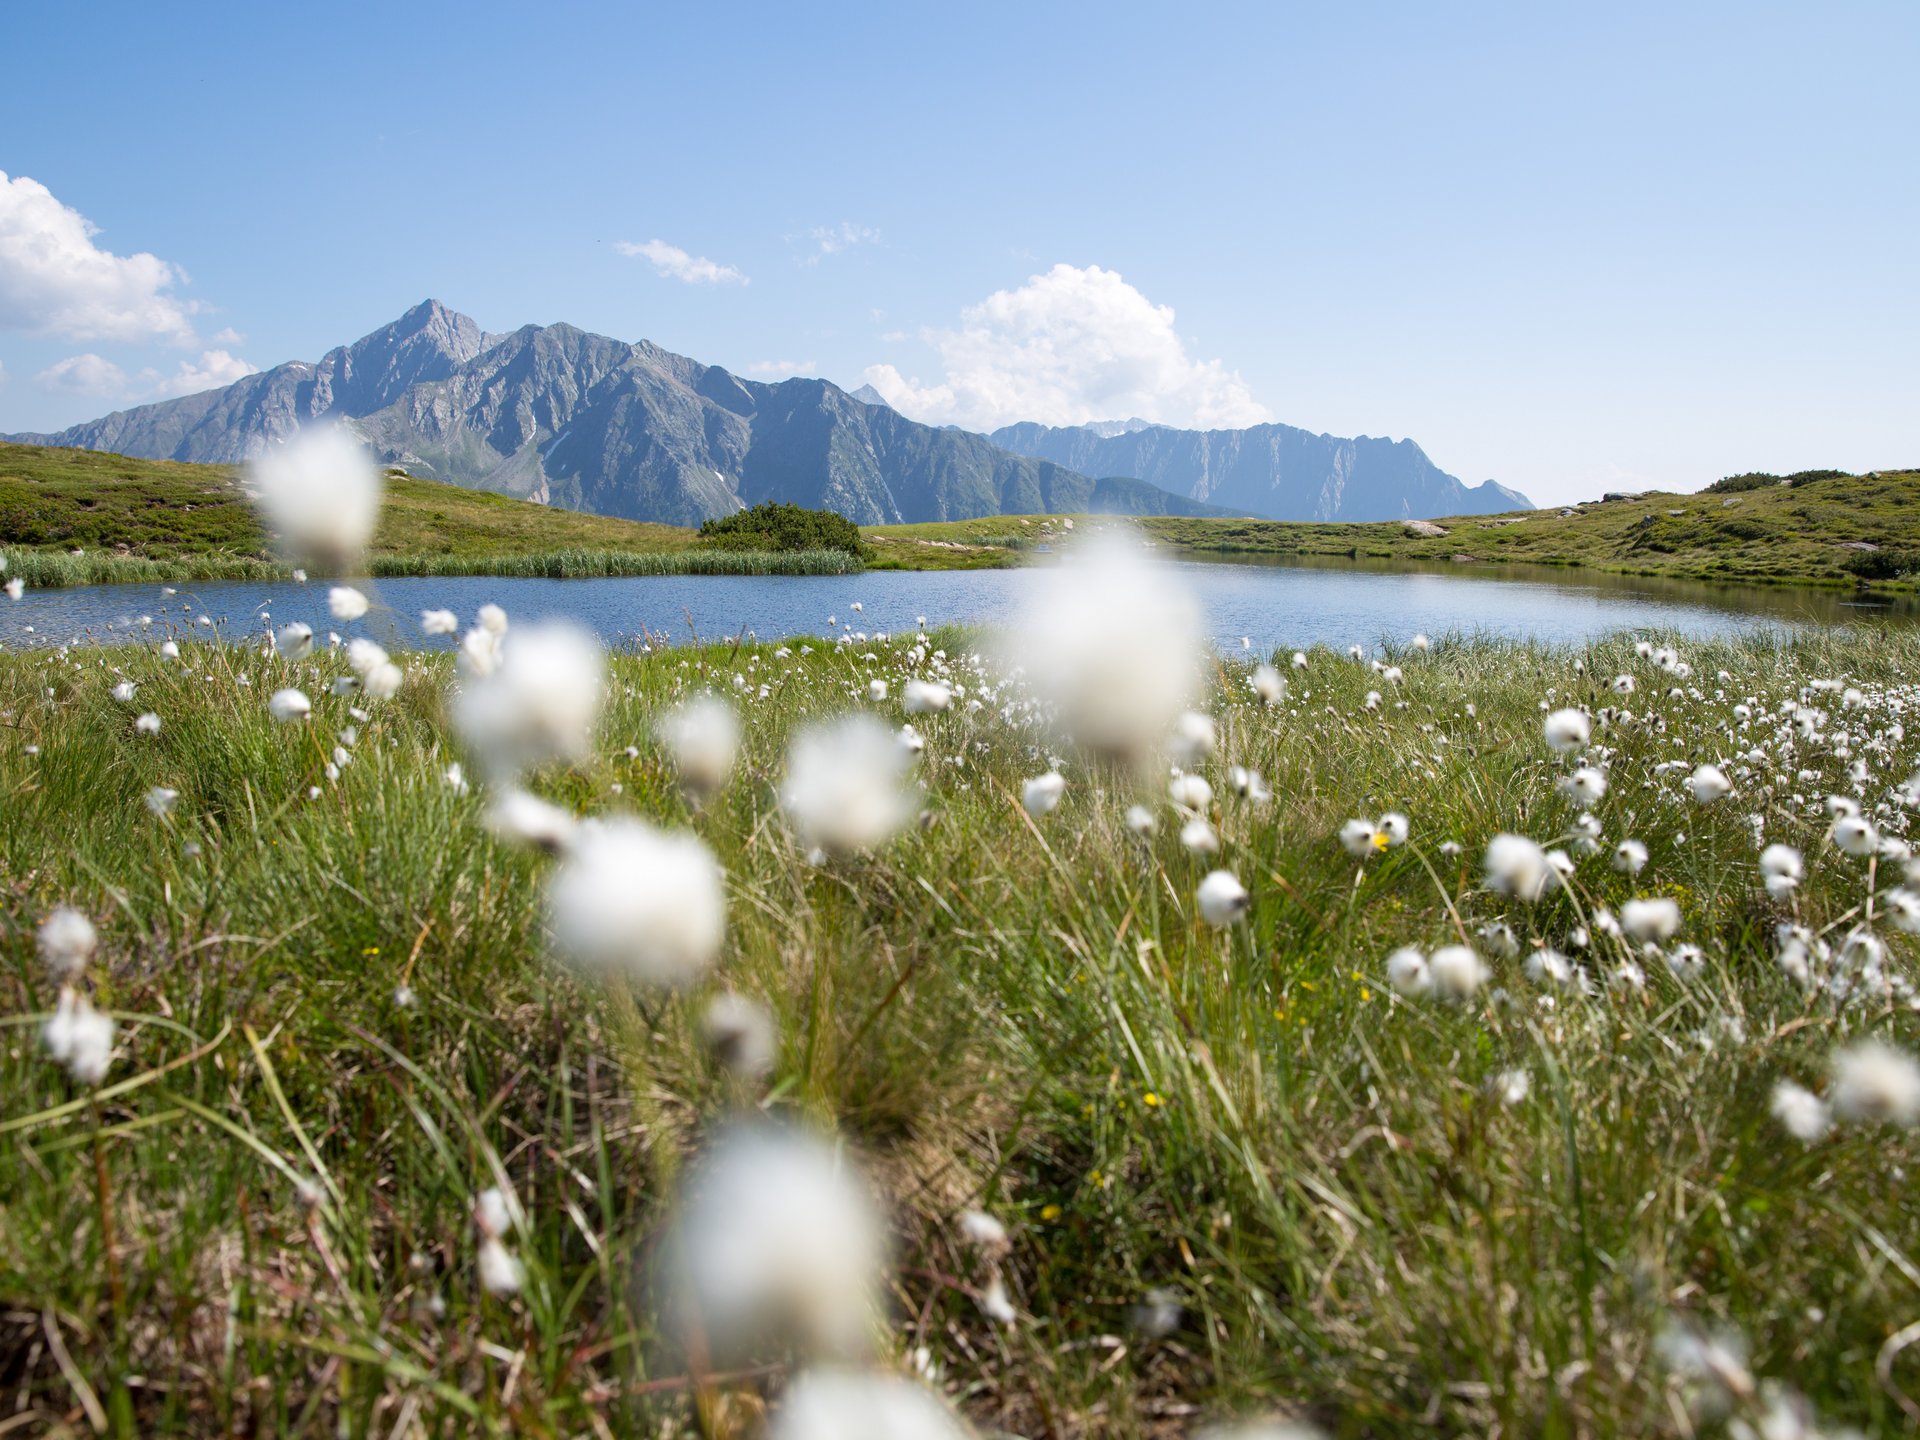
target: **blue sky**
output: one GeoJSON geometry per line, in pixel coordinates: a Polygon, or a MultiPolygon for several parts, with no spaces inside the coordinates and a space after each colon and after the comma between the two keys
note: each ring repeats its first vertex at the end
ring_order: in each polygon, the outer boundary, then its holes
{"type": "Polygon", "coordinates": [[[1142,414],[1176,423],[1276,420],[1340,434],[1408,436],[1469,483],[1492,477],[1553,502],[1616,486],[1693,487],[1734,470],[1920,465],[1920,131],[1910,96],[1920,57],[1920,5],[1003,5],[866,7],[413,4],[82,6],[15,0],[0,23],[13,63],[1,98],[0,431],[50,427],[353,340],[431,294],[496,330],[559,319],[763,377],[803,369],[851,386],[875,379],[911,414],[975,425],[1142,414]]]}

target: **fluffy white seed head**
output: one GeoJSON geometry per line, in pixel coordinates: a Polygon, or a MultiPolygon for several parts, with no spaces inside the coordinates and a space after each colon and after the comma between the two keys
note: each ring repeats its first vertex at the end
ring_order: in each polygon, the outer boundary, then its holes
{"type": "Polygon", "coordinates": [[[815,1357],[852,1358],[868,1353],[879,1312],[880,1286],[886,1255],[885,1229],[867,1186],[843,1152],[799,1130],[742,1122],[725,1129],[686,1174],[662,1256],[667,1287],[666,1320],[685,1342],[702,1342],[713,1364],[731,1364],[770,1345],[790,1346],[815,1357]]]}
{"type": "Polygon", "coordinates": [[[1198,774],[1184,773],[1171,778],[1168,789],[1169,797],[1174,805],[1185,811],[1195,814],[1204,813],[1212,804],[1214,792],[1208,781],[1198,774]]]}
{"type": "Polygon", "coordinates": [[[1386,970],[1389,984],[1396,993],[1409,998],[1424,996],[1431,991],[1433,983],[1426,957],[1418,950],[1411,947],[1404,947],[1393,952],[1387,959],[1386,970]]]}
{"type": "Polygon", "coordinates": [[[489,808],[486,819],[487,829],[497,837],[553,853],[559,853],[569,846],[578,824],[570,812],[521,790],[513,789],[501,792],[489,808]]]}
{"type": "Polygon", "coordinates": [[[370,608],[370,601],[364,593],[350,586],[334,586],[329,589],[328,596],[329,611],[333,618],[342,622],[351,622],[364,616],[370,608]]]}
{"type": "Polygon", "coordinates": [[[1628,900],[1619,907],[1618,919],[1622,930],[1631,939],[1645,943],[1663,944],[1679,932],[1682,918],[1678,903],[1666,896],[1628,900]]]}
{"type": "Polygon", "coordinates": [[[302,622],[293,622],[279,628],[275,635],[275,650],[290,661],[299,661],[307,659],[314,649],[314,633],[311,627],[302,622]]]}
{"type": "Polygon", "coordinates": [[[452,720],[487,772],[497,778],[509,778],[531,767],[554,761],[578,762],[590,752],[604,692],[604,663],[600,645],[590,633],[570,623],[555,621],[520,628],[501,642],[499,660],[491,673],[472,678],[454,701],[452,720]]]}
{"type": "Polygon", "coordinates": [[[1137,763],[1146,761],[1168,736],[1199,690],[1203,641],[1198,607],[1167,569],[1151,559],[1135,539],[1107,536],[1081,544],[1062,564],[1042,572],[1025,613],[1008,634],[1009,660],[1023,671],[1034,692],[1070,738],[1098,754],[1137,763]]]}
{"type": "Polygon", "coordinates": [[[902,693],[903,708],[907,714],[927,714],[944,712],[952,701],[952,689],[946,684],[914,678],[906,681],[902,693]]]}
{"type": "Polygon", "coordinates": [[[1287,692],[1287,682],[1281,672],[1272,665],[1263,663],[1254,670],[1250,683],[1255,695],[1263,705],[1274,705],[1283,700],[1287,692]]]}
{"type": "Polygon", "coordinates": [[[1465,946],[1454,945],[1442,948],[1434,952],[1428,963],[1434,993],[1441,998],[1459,1002],[1467,1001],[1485,984],[1489,973],[1484,962],[1473,950],[1465,946]]]}
{"type": "Polygon", "coordinates": [[[777,1036],[773,1017],[764,1005],[749,997],[729,992],[718,995],[709,1001],[702,1015],[702,1033],[709,1052],[729,1072],[745,1080],[759,1080],[771,1070],[775,1059],[777,1036]]]}
{"type": "Polygon", "coordinates": [[[1216,727],[1211,717],[1201,712],[1189,710],[1178,715],[1169,744],[1169,752],[1176,764],[1190,768],[1202,764],[1213,752],[1217,743],[1216,727]]]}
{"type": "Polygon", "coordinates": [[[263,520],[276,533],[289,558],[340,570],[350,569],[369,543],[378,519],[382,496],[382,474],[369,452],[340,425],[309,426],[285,442],[263,451],[248,465],[248,479],[263,520]]]}
{"type": "Polygon", "coordinates": [[[741,736],[739,713],[728,702],[710,694],[696,696],[660,718],[656,725],[656,735],[669,754],[684,788],[695,797],[709,796],[724,786],[736,760],[741,736]]]}
{"type": "Polygon", "coordinates": [[[1801,852],[1793,846],[1775,842],[1762,850],[1759,859],[1759,867],[1765,889],[1770,896],[1776,899],[1784,899],[1798,887],[1804,877],[1804,861],[1801,852]]]}
{"type": "Polygon", "coordinates": [[[725,936],[726,904],[723,873],[707,845],[691,834],[660,831],[638,820],[619,819],[582,825],[547,883],[547,907],[550,926],[558,952],[588,973],[623,976],[646,986],[682,987],[697,979],[715,960],[725,936]]]}
{"type": "Polygon", "coordinates": [[[1712,804],[1732,793],[1732,783],[1721,769],[1711,764],[1702,764],[1694,770],[1686,783],[1688,791],[1699,804],[1712,804]]]}
{"type": "Polygon", "coordinates": [[[1202,919],[1213,928],[1224,928],[1242,919],[1250,909],[1251,899],[1245,888],[1235,875],[1225,869],[1211,871],[1201,882],[1196,892],[1196,900],[1202,919]]]}
{"type": "Polygon", "coordinates": [[[909,1379],[876,1371],[844,1369],[812,1369],[798,1376],[774,1411],[767,1430],[767,1440],[968,1440],[972,1433],[932,1391],[909,1379]]]}
{"type": "Polygon", "coordinates": [[[1627,874],[1638,874],[1648,862],[1648,849],[1643,842],[1630,838],[1620,842],[1615,848],[1612,863],[1615,870],[1627,874]]]}
{"type": "Polygon", "coordinates": [[[1773,1089],[1770,1105],[1771,1113],[1791,1135],[1807,1144],[1815,1143],[1827,1134],[1831,1126],[1831,1113],[1826,1103],[1810,1091],[1791,1081],[1781,1080],[1773,1089]]]}
{"type": "Polygon", "coordinates": [[[1022,804],[1029,815],[1037,819],[1046,816],[1057,806],[1064,793],[1066,781],[1059,772],[1050,770],[1039,776],[1026,779],[1022,789],[1022,804]]]}
{"type": "Polygon", "coordinates": [[[1865,1040],[1835,1052],[1831,1060],[1831,1103],[1835,1112],[1851,1121],[1890,1123],[1909,1128],[1920,1122],[1920,1065],[1912,1056],[1881,1041],[1865,1040]]]}
{"type": "Polygon", "coordinates": [[[66,982],[79,975],[85,968],[97,949],[97,933],[91,921],[77,909],[62,905],[50,912],[38,929],[36,938],[39,954],[50,975],[57,981],[66,982]]]}
{"type": "Polygon", "coordinates": [[[295,688],[284,688],[273,693],[269,698],[267,707],[270,715],[278,723],[286,724],[304,720],[310,715],[312,708],[311,701],[303,691],[295,688]]]}
{"type": "Polygon", "coordinates": [[[1529,902],[1538,901],[1559,883],[1559,874],[1540,845],[1528,838],[1512,833],[1497,834],[1488,844],[1484,863],[1488,887],[1495,892],[1529,902]]]}
{"type": "Polygon", "coordinates": [[[454,611],[447,609],[427,609],[420,612],[420,621],[422,632],[429,636],[446,636],[456,634],[459,629],[459,620],[454,611]]]}
{"type": "Polygon", "coordinates": [[[1866,858],[1875,854],[1879,847],[1880,837],[1873,824],[1858,814],[1843,814],[1833,821],[1830,831],[1830,839],[1843,853],[1855,858],[1866,858]]]}
{"type": "Polygon", "coordinates": [[[42,1040],[50,1058],[65,1067],[76,1082],[87,1087],[98,1086],[110,1067],[116,1026],[112,1018],[96,1010],[87,998],[71,986],[63,986],[54,1013],[43,1026],[42,1040]]]}
{"type": "Polygon", "coordinates": [[[1589,743],[1591,735],[1591,721],[1585,713],[1577,709],[1565,708],[1551,712],[1544,720],[1544,734],[1548,746],[1557,753],[1569,753],[1581,749],[1589,743]]]}
{"type": "Polygon", "coordinates": [[[872,849],[890,838],[913,817],[917,804],[902,783],[913,759],[886,726],[870,715],[856,714],[799,731],[792,740],[781,804],[803,845],[832,854],[847,854],[872,849]]]}

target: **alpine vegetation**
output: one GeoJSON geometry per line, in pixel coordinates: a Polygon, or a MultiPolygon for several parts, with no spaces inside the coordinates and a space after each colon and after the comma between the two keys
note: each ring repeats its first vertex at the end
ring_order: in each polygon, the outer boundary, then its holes
{"type": "MultiPolygon", "coordinates": [[[[654,1435],[765,1437],[1570,1435],[1781,1436],[1905,1433],[1920,1412],[1919,954],[1920,638],[1890,627],[1720,640],[1626,635],[1574,650],[1456,639],[1294,651],[1281,635],[1214,652],[1174,572],[1118,534],[1046,574],[1012,634],[868,630],[856,581],[821,635],[605,651],[585,633],[483,607],[396,617],[361,583],[330,633],[272,622],[239,639],[161,622],[125,645],[0,653],[7,1044],[0,1048],[0,1287],[7,1413],[24,1432],[654,1435]],[[453,652],[406,649],[410,632],[460,638],[453,652]]],[[[290,545],[346,574],[365,516],[314,514],[297,479],[348,465],[339,446],[284,453],[258,483],[290,545]]]]}

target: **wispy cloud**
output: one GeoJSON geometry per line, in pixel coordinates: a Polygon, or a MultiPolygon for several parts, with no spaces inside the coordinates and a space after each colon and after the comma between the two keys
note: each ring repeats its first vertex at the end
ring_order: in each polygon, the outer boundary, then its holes
{"type": "Polygon", "coordinates": [[[691,285],[749,284],[749,278],[736,267],[691,254],[685,250],[659,239],[653,239],[643,243],[620,241],[614,247],[621,255],[648,260],[660,276],[691,285]]]}
{"type": "Polygon", "coordinates": [[[41,388],[54,393],[87,396],[116,401],[152,401],[221,388],[256,371],[256,367],[224,350],[204,350],[197,361],[181,360],[171,374],[146,366],[130,377],[118,364],[92,351],[62,359],[33,377],[41,388]]]}
{"type": "Polygon", "coordinates": [[[763,376],[788,376],[817,373],[820,367],[816,359],[797,360],[777,359],[750,362],[746,367],[748,373],[763,376]]]}
{"type": "Polygon", "coordinates": [[[878,228],[843,220],[838,225],[814,227],[804,232],[786,237],[789,241],[804,241],[815,248],[800,261],[806,265],[816,264],[824,257],[858,247],[880,243],[882,236],[878,228]]]}

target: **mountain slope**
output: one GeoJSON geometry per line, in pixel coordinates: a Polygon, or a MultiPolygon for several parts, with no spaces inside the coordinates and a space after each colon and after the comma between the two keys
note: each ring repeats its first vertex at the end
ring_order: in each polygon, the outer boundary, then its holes
{"type": "Polygon", "coordinates": [[[1049,427],[1027,422],[1002,428],[988,437],[998,446],[1095,476],[1131,476],[1238,514],[1285,520],[1354,521],[1424,518],[1533,508],[1524,496],[1490,481],[1472,488],[1436,467],[1415,442],[1365,437],[1345,439],[1272,423],[1236,430],[1191,431],[1131,420],[1089,426],[1049,427]]]}
{"type": "Polygon", "coordinates": [[[153,459],[233,462],[320,416],[349,421],[389,462],[430,478],[608,516],[688,525],[768,498],[831,509],[863,524],[947,520],[1005,513],[1082,512],[1105,508],[1131,513],[1195,516],[1218,513],[1207,504],[1142,485],[1099,482],[1045,458],[1014,455],[978,435],[923,425],[813,378],[761,385],[643,342],[632,344],[557,324],[488,337],[470,320],[428,300],[393,323],[313,364],[286,364],[219,390],[122,412],[56,434],[12,437],[27,443],[102,449],[153,459]]]}

